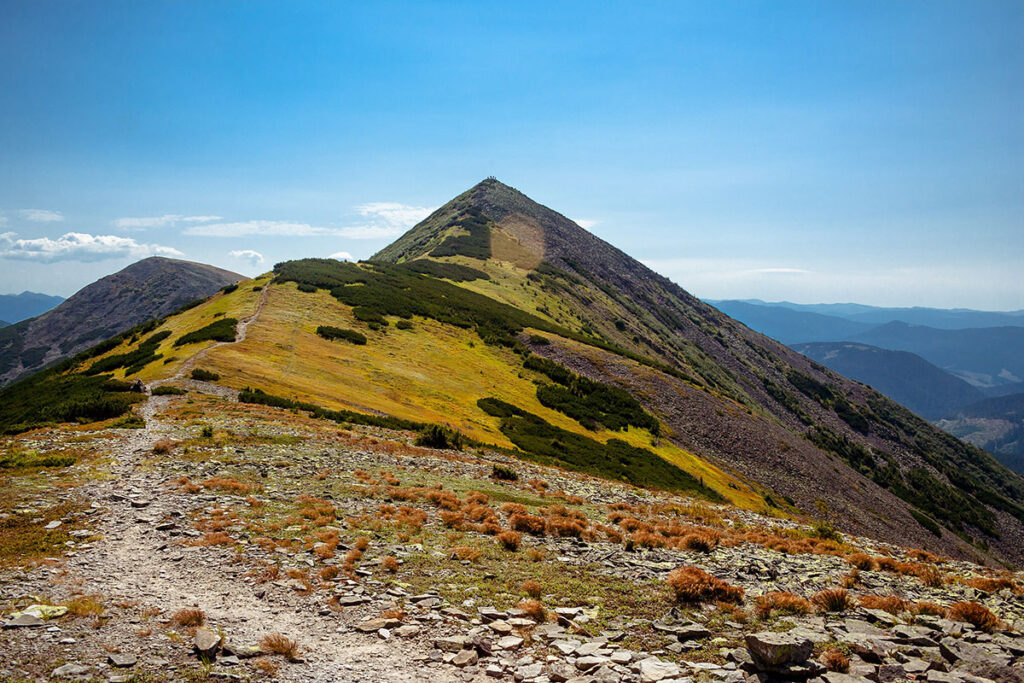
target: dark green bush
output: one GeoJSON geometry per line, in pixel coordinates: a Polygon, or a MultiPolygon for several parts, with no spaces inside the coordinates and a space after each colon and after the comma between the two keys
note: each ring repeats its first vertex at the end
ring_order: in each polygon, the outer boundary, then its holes
{"type": "Polygon", "coordinates": [[[413,323],[408,320],[398,320],[395,324],[395,328],[402,330],[408,330],[413,328],[413,323]]]}
{"type": "Polygon", "coordinates": [[[310,403],[296,401],[289,399],[268,394],[258,389],[245,388],[239,392],[238,402],[265,405],[287,409],[309,411],[313,417],[327,419],[340,423],[362,424],[390,429],[416,431],[421,430],[426,426],[422,423],[389,416],[372,415],[345,410],[336,411],[328,410],[310,403]]]}
{"type": "Polygon", "coordinates": [[[612,439],[605,444],[590,438],[554,426],[539,417],[498,399],[487,398],[478,400],[477,405],[489,414],[502,418],[499,428],[528,457],[539,462],[562,466],[574,470],[636,485],[675,491],[692,491],[712,500],[723,500],[721,496],[688,473],[673,465],[648,450],[634,447],[620,440],[612,439]]]}
{"type": "Polygon", "coordinates": [[[124,391],[108,391],[103,388],[110,378],[105,376],[61,375],[54,370],[47,370],[10,385],[0,391],[0,433],[11,434],[23,432],[50,423],[80,421],[97,421],[119,416],[127,412],[132,404],[145,399],[143,394],[124,391]]]}
{"type": "Polygon", "coordinates": [[[172,395],[183,395],[188,393],[187,390],[173,386],[161,385],[153,388],[151,393],[155,396],[172,395]]]}
{"type": "Polygon", "coordinates": [[[530,343],[537,345],[549,345],[550,343],[549,339],[541,335],[536,334],[532,334],[530,337],[530,343]]]}
{"type": "Polygon", "coordinates": [[[236,283],[230,284],[222,287],[220,291],[225,294],[229,294],[237,290],[239,285],[236,283]]]}
{"type": "Polygon", "coordinates": [[[477,206],[470,206],[462,213],[452,218],[445,228],[457,227],[468,232],[449,236],[437,247],[430,252],[431,256],[439,257],[460,255],[483,260],[490,258],[491,251],[489,221],[477,206]]]}
{"type": "Polygon", "coordinates": [[[387,326],[388,322],[378,311],[372,308],[363,306],[357,306],[353,308],[353,316],[358,320],[372,324],[376,324],[382,326],[387,326]]]}
{"type": "Polygon", "coordinates": [[[329,340],[342,339],[357,345],[365,345],[368,339],[362,334],[354,330],[339,328],[331,326],[319,326],[315,332],[320,336],[329,340]]]}
{"type": "Polygon", "coordinates": [[[201,381],[212,382],[218,381],[221,377],[219,374],[198,368],[196,368],[191,371],[190,377],[195,380],[201,381]]]}
{"type": "Polygon", "coordinates": [[[420,431],[415,441],[415,445],[425,447],[439,449],[462,450],[465,440],[462,434],[454,430],[450,429],[434,424],[430,424],[420,431]]]}
{"type": "Polygon", "coordinates": [[[469,281],[480,279],[489,280],[490,276],[483,271],[456,263],[440,262],[427,259],[419,259],[410,262],[402,263],[401,267],[410,271],[438,278],[442,278],[458,282],[469,281]]]}
{"type": "Polygon", "coordinates": [[[237,319],[233,318],[222,318],[204,327],[184,335],[174,342],[174,346],[181,346],[193,343],[197,343],[211,340],[223,342],[233,342],[236,338],[236,331],[237,319]]]}
{"type": "MultiPolygon", "coordinates": [[[[127,368],[126,375],[134,374],[150,363],[163,357],[156,352],[158,345],[172,333],[168,331],[161,331],[142,341],[134,351],[105,357],[93,363],[83,374],[94,375],[111,371],[121,368],[127,368]]],[[[115,345],[109,348],[116,348],[115,345]]]]}
{"type": "Polygon", "coordinates": [[[504,481],[516,481],[519,477],[516,471],[510,467],[498,464],[494,464],[492,467],[492,478],[504,481]]]}

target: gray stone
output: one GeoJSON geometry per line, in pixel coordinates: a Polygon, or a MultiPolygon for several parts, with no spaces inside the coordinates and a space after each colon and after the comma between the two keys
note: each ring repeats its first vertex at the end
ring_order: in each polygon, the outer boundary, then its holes
{"type": "Polygon", "coordinates": [[[126,668],[134,666],[137,662],[137,658],[132,654],[113,653],[108,656],[108,660],[111,665],[118,668],[126,668]]]}
{"type": "Polygon", "coordinates": [[[193,645],[197,653],[206,657],[211,657],[215,654],[219,647],[221,642],[221,636],[205,628],[197,628],[193,641],[193,645]]]}
{"type": "Polygon", "coordinates": [[[516,650],[524,643],[524,639],[518,636],[506,636],[499,639],[496,644],[498,649],[507,650],[516,650]]]}
{"type": "Polygon", "coordinates": [[[655,657],[650,657],[639,661],[639,671],[642,683],[656,683],[668,678],[673,678],[677,676],[681,673],[678,665],[670,662],[665,662],[655,657]]]}
{"type": "Polygon", "coordinates": [[[451,636],[434,640],[433,646],[440,650],[453,653],[458,652],[468,645],[470,640],[467,636],[461,635],[456,636],[451,636]]]}
{"type": "Polygon", "coordinates": [[[399,637],[404,638],[409,638],[415,636],[422,630],[420,626],[412,624],[407,624],[395,629],[394,634],[399,637]]]}
{"type": "Polygon", "coordinates": [[[90,670],[89,667],[73,663],[69,663],[56,668],[51,673],[52,677],[62,678],[79,677],[88,674],[90,670]]]}
{"type": "Polygon", "coordinates": [[[607,657],[592,655],[579,657],[575,664],[577,668],[583,671],[587,671],[593,668],[601,666],[609,661],[607,657]]]}
{"type": "Polygon", "coordinates": [[[516,679],[529,679],[536,678],[542,675],[543,671],[543,665],[537,662],[521,666],[516,671],[516,679]]]}
{"type": "Polygon", "coordinates": [[[548,676],[550,680],[559,683],[575,678],[577,674],[575,669],[565,662],[558,661],[551,664],[548,670],[548,676]]]}
{"type": "Polygon", "coordinates": [[[798,664],[807,661],[811,654],[813,646],[810,640],[793,636],[787,633],[759,632],[745,636],[745,642],[754,664],[759,670],[768,671],[776,671],[790,664],[798,664]]]}
{"type": "Polygon", "coordinates": [[[15,618],[4,623],[3,628],[7,629],[14,628],[27,628],[44,626],[45,621],[36,616],[31,614],[23,613],[15,618]]]}
{"type": "Polygon", "coordinates": [[[475,649],[463,649],[458,652],[452,662],[456,666],[461,668],[475,664],[478,662],[478,655],[475,649]]]}

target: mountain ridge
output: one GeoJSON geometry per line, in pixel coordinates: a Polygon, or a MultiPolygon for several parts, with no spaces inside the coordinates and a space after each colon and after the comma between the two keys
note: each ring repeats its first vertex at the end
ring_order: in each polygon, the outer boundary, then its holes
{"type": "Polygon", "coordinates": [[[13,324],[0,332],[0,384],[9,382],[26,373],[75,354],[95,343],[152,318],[163,316],[196,299],[208,296],[222,287],[244,279],[241,275],[207,265],[161,257],[150,257],[130,265],[87,286],[54,308],[36,317],[13,324]]]}
{"type": "MultiPolygon", "coordinates": [[[[519,457],[656,486],[669,481],[702,495],[705,488],[739,505],[825,519],[846,531],[906,542],[945,553],[1011,563],[1023,561],[1024,482],[980,450],[962,444],[871,389],[840,376],[730,318],[565,218],[495,180],[487,180],[453,199],[370,261],[358,264],[313,258],[276,264],[274,271],[186,312],[157,321],[134,335],[123,336],[9,392],[45,391],[48,382],[75,382],[85,390],[88,376],[164,382],[201,356],[204,370],[220,376],[218,385],[252,402],[300,410],[337,420],[436,428],[434,435],[464,433],[474,442],[511,450],[519,457]],[[214,342],[220,323],[256,316],[243,342],[214,342]]],[[[9,416],[30,425],[38,416],[22,414],[9,416]]]]}

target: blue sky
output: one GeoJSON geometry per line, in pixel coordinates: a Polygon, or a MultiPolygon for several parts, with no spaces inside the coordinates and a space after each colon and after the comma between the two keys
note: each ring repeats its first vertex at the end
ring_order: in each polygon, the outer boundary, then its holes
{"type": "Polygon", "coordinates": [[[254,274],[283,259],[341,254],[367,258],[429,210],[491,174],[579,222],[701,297],[1024,309],[1024,5],[1009,1],[608,3],[62,2],[1,0],[0,22],[0,293],[34,290],[64,295],[147,254],[167,254],[254,274]]]}

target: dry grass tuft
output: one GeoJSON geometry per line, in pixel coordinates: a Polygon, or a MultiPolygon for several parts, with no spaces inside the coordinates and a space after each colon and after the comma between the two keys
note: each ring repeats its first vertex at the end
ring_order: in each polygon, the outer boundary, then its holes
{"type": "Polygon", "coordinates": [[[211,489],[223,491],[240,495],[247,495],[253,491],[256,487],[250,484],[243,483],[234,478],[220,477],[214,477],[201,482],[201,486],[207,489],[211,489]]]}
{"type": "Polygon", "coordinates": [[[182,627],[195,627],[202,626],[205,622],[205,614],[201,609],[195,608],[185,608],[177,611],[171,618],[172,622],[182,627]]]}
{"type": "Polygon", "coordinates": [[[898,615],[908,609],[908,603],[899,597],[893,596],[864,595],[859,598],[860,606],[869,609],[879,609],[894,615],[898,615]]]}
{"type": "Polygon", "coordinates": [[[701,532],[702,533],[692,533],[683,537],[681,543],[683,548],[693,551],[709,553],[715,549],[719,543],[720,537],[714,534],[701,532]]]}
{"type": "Polygon", "coordinates": [[[853,606],[848,592],[844,589],[829,589],[819,592],[812,596],[811,600],[821,611],[828,612],[842,612],[853,606]]]}
{"type": "Polygon", "coordinates": [[[298,657],[299,649],[297,642],[279,633],[272,633],[264,636],[260,642],[261,648],[265,651],[283,656],[292,662],[298,657]]]}
{"type": "Polygon", "coordinates": [[[451,549],[451,557],[459,561],[468,561],[473,562],[480,558],[482,553],[475,548],[468,546],[456,546],[451,549]]]}
{"type": "Polygon", "coordinates": [[[521,543],[521,534],[518,532],[510,530],[505,530],[497,535],[496,538],[501,545],[506,549],[510,551],[517,551],[521,543]]]}
{"type": "Polygon", "coordinates": [[[922,614],[943,617],[947,616],[947,609],[934,602],[923,601],[912,604],[911,607],[911,611],[915,614],[922,614]]]}
{"type": "Polygon", "coordinates": [[[975,602],[958,602],[951,606],[947,615],[950,620],[968,623],[987,633],[991,633],[1000,628],[1002,623],[987,607],[975,602]]]}
{"type": "Polygon", "coordinates": [[[859,570],[869,571],[877,569],[877,563],[871,556],[864,553],[854,553],[847,556],[846,559],[852,566],[859,570]]]}
{"type": "Polygon", "coordinates": [[[206,547],[217,545],[227,545],[233,543],[232,539],[226,532],[220,531],[214,532],[206,532],[202,538],[192,540],[188,544],[193,546],[206,547]]]}
{"type": "Polygon", "coordinates": [[[388,572],[393,573],[397,573],[399,569],[399,562],[394,556],[388,556],[382,559],[381,565],[382,569],[388,572]]]}
{"type": "Polygon", "coordinates": [[[165,438],[162,438],[155,442],[152,449],[153,454],[162,455],[170,453],[178,444],[178,442],[165,438]]]}
{"type": "Polygon", "coordinates": [[[677,602],[705,602],[718,601],[734,603],[742,602],[744,592],[742,588],[731,585],[694,566],[684,566],[674,570],[668,575],[667,580],[668,585],[675,595],[677,602]]]}
{"type": "Polygon", "coordinates": [[[68,609],[68,614],[81,617],[90,616],[96,617],[104,612],[104,606],[101,597],[97,595],[81,595],[64,604],[68,609]]]}
{"type": "Polygon", "coordinates": [[[540,601],[536,599],[522,600],[517,607],[528,617],[539,623],[545,622],[546,616],[546,610],[540,601]]]}
{"type": "Polygon", "coordinates": [[[998,578],[978,577],[965,581],[965,584],[980,591],[991,593],[997,592],[1005,589],[1009,589],[1015,593],[1020,592],[1020,587],[1014,581],[1004,578],[998,578]]]}
{"type": "Polygon", "coordinates": [[[848,657],[838,649],[830,648],[823,653],[821,657],[821,663],[830,671],[842,673],[846,673],[849,669],[850,662],[848,657]]]}
{"type": "Polygon", "coordinates": [[[542,586],[538,581],[531,579],[527,579],[521,584],[521,588],[525,594],[535,599],[541,598],[542,590],[542,586]]]}
{"type": "Polygon", "coordinates": [[[757,598],[755,610],[760,618],[767,619],[771,614],[773,610],[782,614],[805,615],[811,611],[812,606],[809,601],[789,592],[773,592],[757,598]]]}

